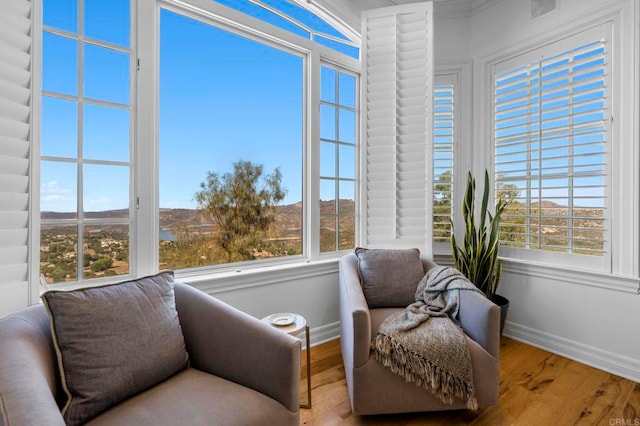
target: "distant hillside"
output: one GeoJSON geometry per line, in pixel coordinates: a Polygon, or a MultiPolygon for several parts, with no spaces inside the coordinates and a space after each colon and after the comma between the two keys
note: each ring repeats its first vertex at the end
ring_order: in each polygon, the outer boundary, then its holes
{"type": "MultiPolygon", "coordinates": [[[[212,225],[212,220],[199,210],[191,209],[183,209],[161,208],[159,213],[160,215],[160,228],[169,230],[181,228],[185,226],[193,226],[212,225]]],[[[278,206],[276,216],[276,225],[279,235],[285,236],[289,234],[299,235],[302,226],[303,210],[302,202],[298,202],[291,204],[278,206]]],[[[127,209],[118,209],[99,212],[87,212],[85,217],[94,219],[99,218],[126,218],[129,212],[127,209]]],[[[42,219],[48,220],[75,219],[75,213],[65,213],[44,211],[41,215],[42,219]]],[[[339,200],[338,206],[339,210],[342,214],[349,214],[354,212],[354,200],[339,200]]],[[[330,215],[334,213],[335,209],[335,201],[322,201],[320,204],[321,215],[330,215]]]]}

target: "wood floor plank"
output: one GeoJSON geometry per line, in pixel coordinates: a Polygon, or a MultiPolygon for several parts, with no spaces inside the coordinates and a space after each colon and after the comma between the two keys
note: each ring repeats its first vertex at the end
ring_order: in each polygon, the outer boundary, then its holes
{"type": "MultiPolygon", "coordinates": [[[[373,416],[354,416],[351,411],[341,355],[339,339],[311,348],[313,409],[302,409],[300,425],[313,426],[420,426],[461,425],[484,426],[520,425],[527,426],[567,425],[640,426],[640,384],[630,381],[514,340],[502,337],[500,361],[500,392],[498,406],[480,409],[476,412],[465,410],[373,416]]],[[[306,393],[306,382],[302,382],[303,388],[306,393]]],[[[301,399],[307,395],[301,391],[301,399]]]]}

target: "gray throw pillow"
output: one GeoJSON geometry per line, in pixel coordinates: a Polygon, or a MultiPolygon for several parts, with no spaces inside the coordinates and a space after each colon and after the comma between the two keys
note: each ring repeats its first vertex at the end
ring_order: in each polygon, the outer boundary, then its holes
{"type": "Polygon", "coordinates": [[[369,307],[373,308],[386,307],[405,307],[415,301],[415,292],[418,284],[425,273],[418,249],[397,250],[356,248],[355,253],[359,260],[358,263],[361,282],[365,298],[369,307]]]}
{"type": "Polygon", "coordinates": [[[57,354],[63,389],[68,397],[62,412],[67,425],[82,424],[114,405],[168,378],[187,366],[188,358],[175,304],[172,272],[164,272],[156,275],[117,284],[73,290],[51,290],[44,293],[42,298],[51,320],[52,334],[57,354]]]}

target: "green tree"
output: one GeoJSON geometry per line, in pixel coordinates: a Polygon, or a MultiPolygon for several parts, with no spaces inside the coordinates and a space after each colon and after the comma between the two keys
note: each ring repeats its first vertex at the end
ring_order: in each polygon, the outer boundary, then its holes
{"type": "Polygon", "coordinates": [[[104,271],[110,268],[113,264],[113,260],[109,257],[102,257],[92,263],[90,267],[90,271],[97,272],[104,271]]]}
{"type": "Polygon", "coordinates": [[[263,175],[263,166],[254,164],[249,161],[239,161],[233,164],[233,172],[221,175],[213,172],[208,173],[206,182],[201,183],[201,190],[195,194],[195,200],[204,213],[210,215],[217,227],[217,231],[214,237],[217,243],[226,253],[228,262],[254,259],[254,251],[264,246],[273,228],[277,204],[285,198],[286,190],[281,187],[281,171],[277,167],[272,174],[263,175]]]}
{"type": "Polygon", "coordinates": [[[524,244],[526,231],[525,226],[525,205],[518,200],[521,194],[521,191],[516,184],[507,184],[503,182],[496,182],[496,196],[508,202],[507,203],[500,225],[500,241],[504,244],[518,247],[524,244]]]}
{"type": "Polygon", "coordinates": [[[434,242],[448,242],[450,237],[451,227],[450,219],[452,211],[452,170],[447,170],[440,175],[434,186],[433,222],[434,242]]]}

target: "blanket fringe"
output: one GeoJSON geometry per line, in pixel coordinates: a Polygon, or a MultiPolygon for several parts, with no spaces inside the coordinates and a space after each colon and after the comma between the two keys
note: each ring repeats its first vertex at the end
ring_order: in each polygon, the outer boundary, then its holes
{"type": "Polygon", "coordinates": [[[478,406],[473,387],[458,378],[439,368],[427,360],[414,353],[408,351],[394,339],[384,334],[378,334],[372,344],[375,359],[393,372],[401,376],[406,380],[432,393],[443,402],[449,404],[453,403],[454,396],[464,400],[468,409],[476,411],[478,406]]]}

